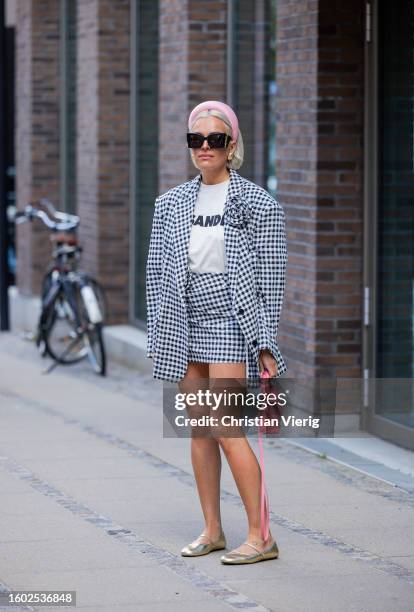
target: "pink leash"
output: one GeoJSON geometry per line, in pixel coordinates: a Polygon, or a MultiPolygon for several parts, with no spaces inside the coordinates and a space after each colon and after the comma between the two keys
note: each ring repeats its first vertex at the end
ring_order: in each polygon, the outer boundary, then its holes
{"type": "MultiPolygon", "coordinates": [[[[264,454],[262,436],[262,430],[265,429],[263,425],[259,425],[258,428],[259,456],[259,460],[261,472],[261,494],[260,498],[261,514],[261,533],[263,541],[267,541],[269,534],[269,507],[268,496],[265,483],[265,477],[264,454]]],[[[266,369],[260,373],[260,378],[270,378],[269,372],[266,369]]]]}

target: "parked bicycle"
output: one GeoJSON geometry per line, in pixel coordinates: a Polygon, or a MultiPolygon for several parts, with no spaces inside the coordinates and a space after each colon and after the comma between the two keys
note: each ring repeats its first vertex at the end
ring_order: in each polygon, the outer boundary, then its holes
{"type": "Polygon", "coordinates": [[[101,286],[95,279],[78,269],[82,249],[78,244],[76,233],[80,220],[79,216],[57,211],[49,200],[42,199],[35,203],[28,204],[24,210],[15,213],[15,224],[40,219],[51,231],[51,240],[54,244],[52,258],[42,282],[41,299],[41,313],[39,318],[36,336],[36,344],[42,356],[49,355],[54,361],[47,371],[48,373],[59,364],[69,365],[79,362],[87,357],[98,375],[106,376],[106,354],[103,336],[103,328],[105,316],[107,310],[105,294],[101,286]]]}

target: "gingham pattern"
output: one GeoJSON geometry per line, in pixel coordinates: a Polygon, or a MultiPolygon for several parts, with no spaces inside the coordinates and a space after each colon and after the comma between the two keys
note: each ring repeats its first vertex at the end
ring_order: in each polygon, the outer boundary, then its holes
{"type": "MultiPolygon", "coordinates": [[[[279,377],[287,369],[277,344],[277,333],[284,295],[287,254],[284,211],[281,205],[264,189],[230,169],[230,181],[225,208],[224,237],[228,276],[233,312],[245,337],[246,351],[247,377],[259,377],[258,357],[260,348],[269,348],[276,359],[279,377]],[[247,225],[243,222],[247,214],[247,225]]],[[[188,363],[189,326],[185,292],[188,269],[188,249],[193,212],[201,177],[199,173],[195,178],[171,189],[156,199],[147,263],[146,288],[148,333],[147,356],[153,358],[153,378],[177,382],[184,377],[188,363]]]]}
{"type": "Polygon", "coordinates": [[[186,288],[186,295],[189,331],[188,354],[189,361],[214,363],[221,362],[244,362],[246,353],[246,344],[244,336],[233,312],[230,290],[227,273],[196,273],[189,270],[186,288]]]}

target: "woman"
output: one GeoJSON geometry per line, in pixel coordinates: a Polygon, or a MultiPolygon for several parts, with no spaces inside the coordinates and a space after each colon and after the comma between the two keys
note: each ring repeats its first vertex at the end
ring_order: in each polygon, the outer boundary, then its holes
{"type": "MultiPolygon", "coordinates": [[[[196,106],[189,116],[187,142],[193,163],[200,172],[195,178],[171,189],[156,199],[147,266],[148,345],[147,356],[153,358],[153,377],[178,382],[181,389],[189,389],[200,380],[239,380],[257,376],[265,369],[273,376],[280,376],[287,369],[276,342],[277,331],[284,291],[287,256],[283,208],[262,188],[235,172],[243,163],[243,142],[236,115],[229,105],[216,101],[207,101],[196,106]]],[[[226,547],[220,516],[220,496],[221,448],[227,459],[245,507],[249,526],[247,539],[241,546],[221,557],[221,562],[228,564],[252,563],[278,557],[278,548],[270,532],[266,542],[261,538],[260,507],[261,473],[256,457],[245,436],[231,437],[217,435],[212,437],[191,437],[192,463],[205,522],[203,533],[180,552],[184,556],[200,556],[226,547]]]]}

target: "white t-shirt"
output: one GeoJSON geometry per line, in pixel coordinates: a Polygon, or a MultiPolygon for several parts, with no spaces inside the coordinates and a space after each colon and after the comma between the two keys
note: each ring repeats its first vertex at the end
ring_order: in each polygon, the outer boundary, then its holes
{"type": "Polygon", "coordinates": [[[227,180],[217,184],[204,184],[201,180],[197,199],[195,204],[189,244],[188,263],[190,270],[197,273],[207,272],[216,273],[222,273],[226,271],[223,216],[224,208],[230,180],[227,180]]]}

